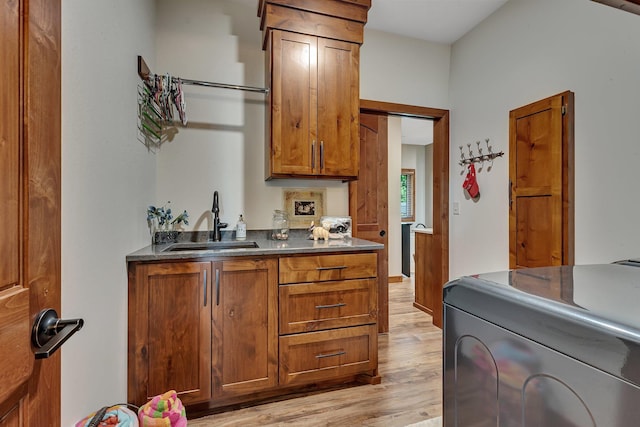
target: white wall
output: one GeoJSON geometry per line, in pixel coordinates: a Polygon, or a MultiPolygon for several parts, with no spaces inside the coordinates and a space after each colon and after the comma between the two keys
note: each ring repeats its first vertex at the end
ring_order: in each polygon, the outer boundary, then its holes
{"type": "Polygon", "coordinates": [[[388,124],[388,214],[389,218],[388,227],[388,276],[393,277],[398,277],[402,275],[402,254],[400,200],[400,179],[402,156],[402,146],[401,121],[399,117],[388,117],[388,124]]]}
{"type": "Polygon", "coordinates": [[[461,216],[452,216],[450,225],[451,277],[508,268],[508,157],[496,160],[492,171],[478,173],[481,197],[477,203],[464,198],[461,186],[463,179],[456,161],[459,156],[459,145],[490,137],[495,151],[504,150],[508,156],[508,116],[510,110],[566,90],[575,91],[575,263],[606,263],[617,259],[640,256],[640,229],[637,225],[640,207],[637,197],[636,171],[640,155],[640,122],[637,117],[640,110],[640,43],[640,17],[593,2],[582,0],[512,0],[452,46],[450,91],[451,109],[451,202],[460,201],[461,216]]]}
{"type": "MultiPolygon", "coordinates": [[[[327,187],[326,215],[348,215],[348,184],[329,180],[282,180],[264,181],[264,159],[265,95],[185,86],[189,123],[186,128],[179,127],[176,136],[157,151],[157,192],[155,200],[148,200],[149,204],[162,204],[169,200],[174,211],[188,210],[191,217],[189,229],[210,229],[210,213],[213,190],[219,190],[222,221],[234,225],[240,212],[244,214],[250,229],[270,228],[272,210],[282,208],[282,189],[296,187],[327,187]]],[[[156,28],[157,51],[155,63],[150,64],[151,71],[202,80],[264,87],[264,53],[261,49],[261,34],[254,4],[250,2],[191,0],[178,3],[167,0],[158,0],[158,22],[156,28]]],[[[365,31],[366,42],[361,51],[361,98],[434,107],[447,107],[450,46],[424,42],[375,31],[365,31]],[[406,66],[401,79],[397,79],[397,67],[391,66],[394,61],[402,61],[406,66]],[[408,51],[420,52],[408,55],[408,51]]],[[[390,224],[398,220],[390,217],[390,224]]],[[[390,229],[392,238],[397,234],[390,229]]]]}
{"type": "MultiPolygon", "coordinates": [[[[169,200],[174,211],[188,210],[192,220],[186,229],[211,230],[212,192],[217,189],[220,195],[221,221],[229,223],[229,230],[233,229],[239,215],[244,214],[248,229],[270,229],[273,209],[282,209],[282,188],[327,187],[326,215],[348,215],[348,184],[329,180],[284,180],[264,181],[265,110],[266,95],[184,85],[189,123],[186,128],[180,126],[173,140],[162,145],[157,152],[157,195],[150,195],[149,204],[162,204],[169,200]]],[[[265,87],[264,52],[261,48],[261,36],[255,2],[195,0],[182,1],[158,0],[158,21],[155,29],[157,49],[155,63],[149,64],[153,72],[162,74],[168,72],[175,76],[192,79],[232,84],[265,87]]]]}
{"type": "MultiPolygon", "coordinates": [[[[361,48],[360,69],[360,95],[361,99],[447,109],[449,105],[448,94],[449,79],[450,45],[432,43],[365,28],[364,43],[361,48]]],[[[389,124],[389,232],[389,276],[401,276],[401,230],[399,180],[402,159],[401,152],[401,127],[399,118],[390,117],[389,124]],[[397,139],[392,139],[393,132],[397,132],[397,139]]]]}
{"type": "MultiPolygon", "coordinates": [[[[415,253],[415,238],[413,230],[416,224],[422,223],[428,228],[432,227],[433,221],[433,183],[432,162],[433,144],[421,145],[402,144],[402,169],[415,169],[415,219],[411,227],[410,244],[410,254],[415,253]]],[[[410,271],[415,272],[415,263],[412,255],[410,258],[410,271]]]]}
{"type": "Polygon", "coordinates": [[[428,107],[448,109],[449,104],[448,91],[449,83],[450,45],[432,43],[365,28],[364,43],[361,48],[360,95],[362,99],[428,107]]]}
{"type": "Polygon", "coordinates": [[[149,236],[144,218],[148,198],[155,194],[155,160],[136,138],[137,88],[136,55],[141,53],[153,61],[154,2],[149,0],[132,2],[128,0],[65,0],[62,5],[62,315],[68,318],[83,317],[85,326],[62,347],[62,426],[69,426],[101,406],[126,400],[127,312],[127,283],[125,255],[147,244],[149,236]]]}
{"type": "Polygon", "coordinates": [[[423,192],[425,213],[424,216],[424,223],[427,228],[432,228],[433,226],[433,175],[433,144],[425,145],[425,154],[424,161],[425,167],[423,180],[425,192],[423,192]]]}
{"type": "Polygon", "coordinates": [[[402,163],[401,165],[402,169],[415,169],[415,218],[414,223],[422,223],[429,227],[432,225],[432,210],[428,210],[428,204],[432,206],[432,186],[427,185],[433,180],[427,178],[432,177],[432,163],[431,159],[427,157],[427,152],[432,153],[432,145],[418,145],[402,144],[401,151],[402,163]]]}

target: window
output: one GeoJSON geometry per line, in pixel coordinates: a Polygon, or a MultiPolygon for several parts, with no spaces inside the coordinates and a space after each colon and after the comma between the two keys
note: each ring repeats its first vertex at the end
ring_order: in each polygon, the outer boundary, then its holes
{"type": "Polygon", "coordinates": [[[415,169],[402,169],[401,174],[401,190],[400,194],[401,198],[401,218],[402,222],[410,222],[415,221],[415,169]]]}

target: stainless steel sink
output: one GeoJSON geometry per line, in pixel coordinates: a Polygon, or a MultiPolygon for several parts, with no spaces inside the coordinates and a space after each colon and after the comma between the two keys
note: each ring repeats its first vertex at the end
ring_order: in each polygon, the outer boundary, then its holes
{"type": "Polygon", "coordinates": [[[225,250],[230,249],[253,248],[257,248],[259,247],[257,243],[252,241],[219,241],[215,242],[196,242],[180,243],[172,244],[162,251],[164,252],[187,251],[225,250]]]}

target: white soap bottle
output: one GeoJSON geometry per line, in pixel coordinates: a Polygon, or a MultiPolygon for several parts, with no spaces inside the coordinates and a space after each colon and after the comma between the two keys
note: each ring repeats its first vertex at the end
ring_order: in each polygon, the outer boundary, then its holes
{"type": "Polygon", "coordinates": [[[246,224],[243,218],[243,214],[240,214],[239,219],[236,226],[236,240],[246,240],[246,224]]]}

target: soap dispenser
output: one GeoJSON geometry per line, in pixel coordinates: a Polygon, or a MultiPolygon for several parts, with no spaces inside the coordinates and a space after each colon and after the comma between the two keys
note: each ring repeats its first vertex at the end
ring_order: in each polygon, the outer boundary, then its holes
{"type": "Polygon", "coordinates": [[[236,240],[246,240],[246,224],[243,218],[243,214],[240,214],[239,219],[236,226],[236,240]]]}

